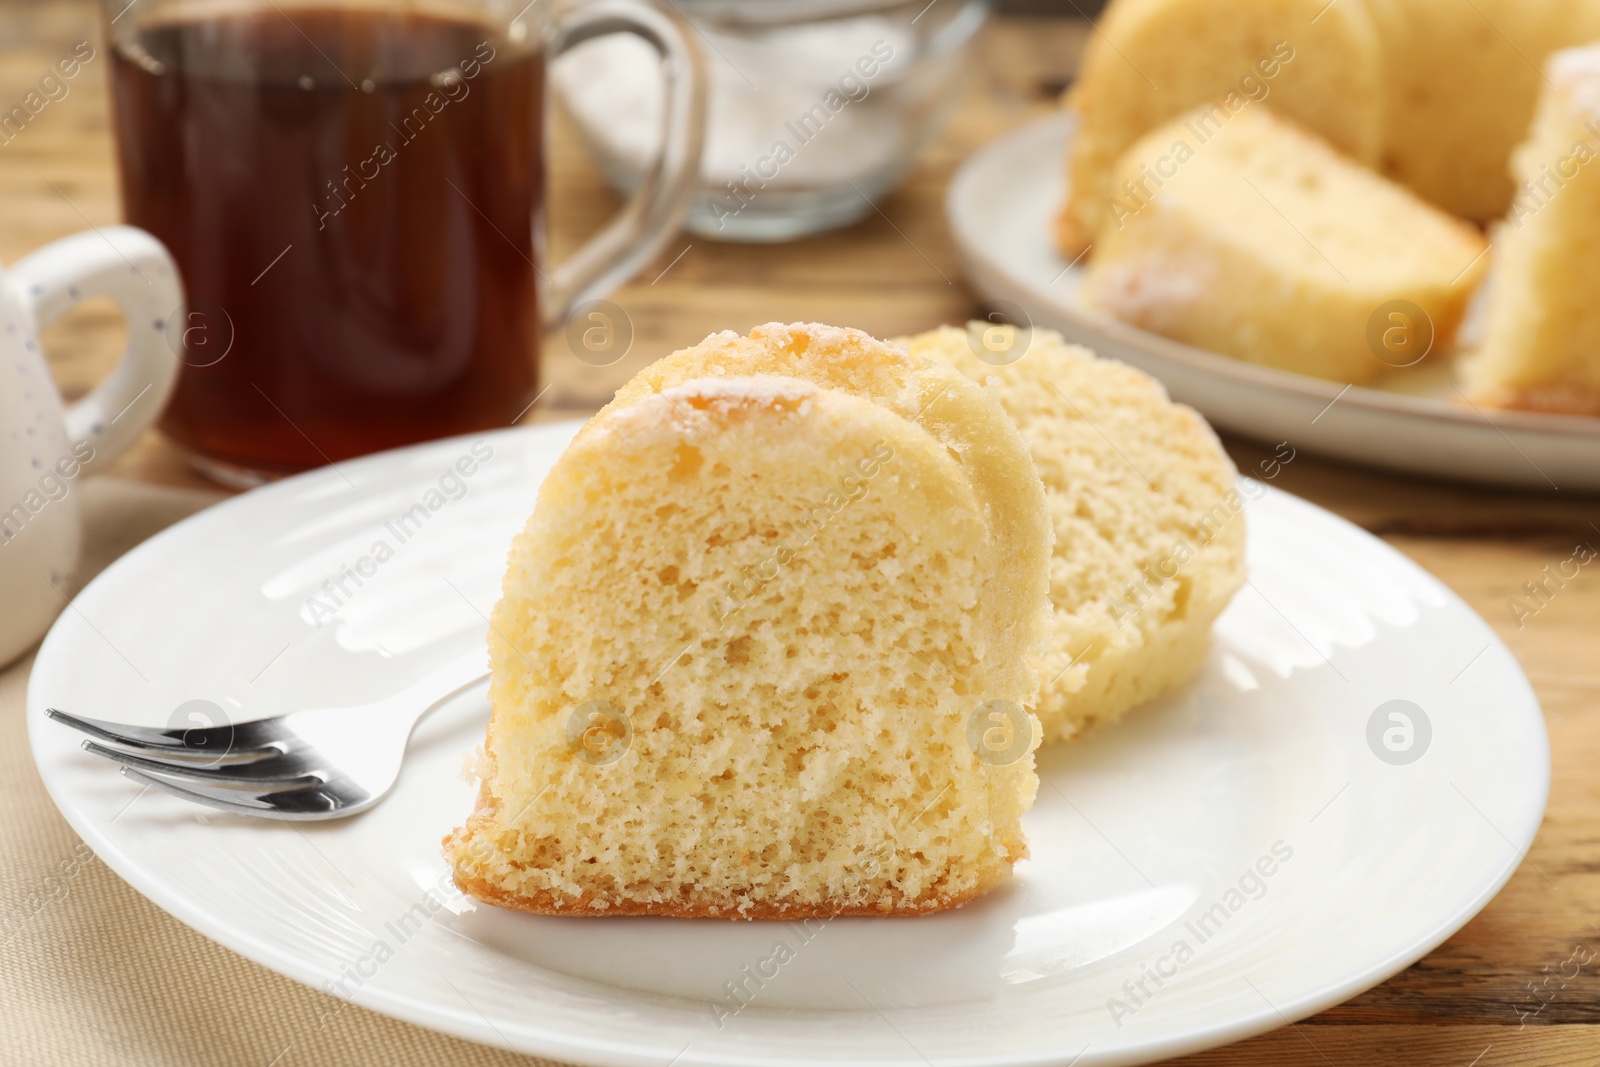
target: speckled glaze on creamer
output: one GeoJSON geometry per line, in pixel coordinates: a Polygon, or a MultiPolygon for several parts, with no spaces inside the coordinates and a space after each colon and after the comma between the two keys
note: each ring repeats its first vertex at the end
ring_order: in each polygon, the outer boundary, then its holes
{"type": "Polygon", "coordinates": [[[0,665],[10,661],[30,646],[67,602],[81,546],[82,522],[76,485],[88,471],[108,463],[152,423],[166,401],[176,377],[177,359],[167,342],[166,320],[181,310],[182,296],[175,265],[152,236],[131,227],[113,227],[65,238],[33,253],[0,274],[0,606],[0,665]],[[64,406],[40,347],[38,332],[82,299],[105,295],[120,303],[128,325],[128,347],[110,378],[74,405],[64,406]]]}

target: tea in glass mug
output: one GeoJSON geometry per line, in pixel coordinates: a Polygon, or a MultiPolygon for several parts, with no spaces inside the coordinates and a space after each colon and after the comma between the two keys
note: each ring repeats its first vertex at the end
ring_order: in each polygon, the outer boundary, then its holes
{"type": "Polygon", "coordinates": [[[540,334],[562,321],[573,305],[618,283],[654,254],[676,227],[692,191],[702,136],[704,93],[700,62],[678,19],[643,0],[602,0],[552,16],[550,4],[485,0],[287,3],[249,0],[106,0],[112,49],[114,120],[125,218],[163,241],[180,267],[188,298],[168,333],[184,366],[160,427],[212,475],[238,485],[416,441],[509,426],[537,395],[540,334]],[[670,101],[664,116],[666,152],[615,222],[565,265],[549,266],[543,245],[546,64],[550,57],[583,40],[618,31],[637,34],[659,50],[670,101]]]}

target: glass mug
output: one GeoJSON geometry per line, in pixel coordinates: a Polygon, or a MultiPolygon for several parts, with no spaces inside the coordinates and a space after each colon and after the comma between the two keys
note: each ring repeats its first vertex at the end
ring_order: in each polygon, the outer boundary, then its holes
{"type": "Polygon", "coordinates": [[[562,323],[574,306],[618,284],[656,253],[676,228],[695,187],[703,133],[705,89],[701,62],[679,19],[643,0],[596,0],[552,13],[550,0],[146,0],[105,0],[112,51],[112,100],[124,215],[170,248],[184,280],[187,304],[168,317],[167,338],[184,365],[160,427],[211,476],[238,485],[421,440],[510,425],[537,396],[537,352],[542,333],[562,323]],[[563,265],[544,265],[544,75],[548,59],[585,40],[616,32],[637,34],[661,54],[667,104],[662,121],[665,153],[613,222],[563,265]]]}

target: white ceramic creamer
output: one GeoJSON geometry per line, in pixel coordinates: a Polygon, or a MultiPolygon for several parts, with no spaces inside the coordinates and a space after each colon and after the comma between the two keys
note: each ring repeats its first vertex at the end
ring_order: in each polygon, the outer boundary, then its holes
{"type": "Polygon", "coordinates": [[[173,346],[168,344],[169,318],[182,315],[182,292],[176,268],[164,248],[145,231],[119,225],[81,233],[50,244],[0,272],[0,666],[12,660],[31,645],[69,601],[82,538],[79,485],[83,476],[108,464],[154,422],[171,392],[179,365],[173,346]],[[39,332],[82,299],[104,295],[120,303],[127,325],[127,347],[110,378],[70,407],[64,405],[39,345],[39,332]]]}

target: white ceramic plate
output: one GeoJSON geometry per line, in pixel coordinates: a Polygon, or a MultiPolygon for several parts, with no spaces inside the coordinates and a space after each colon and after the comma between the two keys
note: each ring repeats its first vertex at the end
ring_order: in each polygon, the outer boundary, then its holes
{"type": "Polygon", "coordinates": [[[1085,310],[1078,299],[1084,268],[1062,259],[1051,238],[1051,222],[1063,199],[1065,153],[1075,125],[1072,115],[1063,112],[1032,122],[987,146],[964,164],[949,188],[946,212],[970,282],[984,300],[1015,303],[1032,323],[1061,331],[1068,338],[1142,368],[1164,382],[1174,398],[1193,406],[1219,427],[1260,440],[1283,441],[1330,456],[1405,472],[1530,489],[1600,490],[1600,418],[1496,411],[1470,406],[1454,387],[1448,361],[1432,361],[1414,370],[1394,373],[1379,388],[1353,387],[1243,362],[1185,345],[1085,310]]]}
{"type": "Polygon", "coordinates": [[[1516,868],[1540,822],[1548,785],[1548,747],[1538,705],[1515,661],[1482,620],[1426,573],[1362,531],[1298,499],[1246,481],[1252,581],[1218,624],[1216,648],[1198,682],[1084,743],[1043,754],[1041,794],[1025,825],[1034,850],[1008,889],[936,917],[792,923],[532,917],[476,904],[450,889],[438,842],[472,807],[462,761],[480,743],[487,710],[481,690],[463,696],[424,721],[394,795],[368,814],[336,823],[280,824],[218,814],[133,787],[42,715],[47,705],[138,723],[167,723],[185,701],[211,699],[238,719],[388,694],[482,638],[509,539],[531,510],[538,484],[576,425],[489,434],[470,478],[447,476],[473,442],[450,440],[315,471],[220,504],[139,546],[89,585],[43,643],[29,687],[28,712],[34,757],[57,805],[99,856],[143,894],[204,934],[278,972],[412,1023],[558,1060],[611,1064],[1138,1064],[1246,1037],[1338,1003],[1414,962],[1479,911],[1516,868]],[[1432,725],[1413,734],[1414,763],[1394,766],[1368,748],[1369,719],[1391,700],[1412,701],[1432,725]],[[348,567],[371,572],[340,606],[322,589],[348,567]],[[363,565],[382,541],[393,557],[363,565]],[[731,983],[744,983],[746,1007],[730,997],[731,983]]]}

